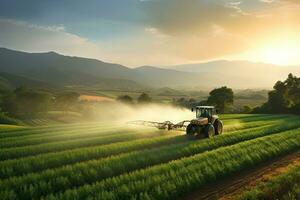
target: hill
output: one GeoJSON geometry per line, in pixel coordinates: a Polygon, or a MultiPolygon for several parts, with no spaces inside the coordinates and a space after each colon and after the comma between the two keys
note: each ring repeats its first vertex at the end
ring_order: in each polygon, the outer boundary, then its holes
{"type": "Polygon", "coordinates": [[[219,60],[215,61],[203,63],[187,64],[172,66],[165,67],[165,68],[180,71],[195,73],[199,74],[202,80],[206,82],[214,83],[214,85],[227,85],[231,87],[240,89],[251,88],[271,88],[277,80],[284,79],[289,73],[293,73],[300,76],[300,67],[296,66],[281,66],[263,63],[259,63],[246,61],[235,61],[219,60]]]}
{"type": "Polygon", "coordinates": [[[3,72],[0,72],[0,89],[3,90],[10,90],[20,86],[27,86],[32,88],[36,88],[51,89],[55,88],[57,86],[41,81],[29,79],[25,77],[11,74],[3,72]]]}
{"type": "Polygon", "coordinates": [[[204,63],[181,65],[164,67],[146,66],[135,68],[129,68],[122,65],[104,62],[99,60],[61,55],[54,52],[38,53],[29,53],[0,48],[0,71],[14,75],[20,76],[54,85],[63,86],[67,86],[94,87],[100,89],[114,89],[139,90],[149,88],[156,88],[167,87],[181,89],[207,90],[224,85],[237,89],[243,89],[250,88],[254,89],[265,88],[271,88],[276,81],[284,78],[291,72],[300,76],[300,67],[286,67],[260,63],[256,63],[245,61],[225,61],[223,60],[204,63]]]}
{"type": "Polygon", "coordinates": [[[13,74],[20,75],[30,78],[62,86],[93,86],[105,89],[114,89],[118,88],[123,89],[138,89],[151,87],[174,86],[182,85],[187,86],[192,77],[197,78],[192,73],[176,71],[177,70],[162,69],[154,67],[142,67],[134,69],[117,64],[107,63],[99,60],[61,55],[54,52],[40,53],[29,53],[0,48],[0,71],[13,74]]]}

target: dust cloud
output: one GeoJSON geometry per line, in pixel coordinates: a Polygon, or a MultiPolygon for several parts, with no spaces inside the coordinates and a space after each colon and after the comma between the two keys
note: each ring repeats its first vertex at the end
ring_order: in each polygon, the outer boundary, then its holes
{"type": "Polygon", "coordinates": [[[189,110],[185,108],[181,108],[170,105],[160,104],[153,104],[133,105],[129,105],[118,102],[114,102],[106,105],[99,106],[95,109],[97,120],[101,121],[122,122],[126,122],[138,120],[153,121],[159,122],[168,121],[175,123],[185,120],[189,120],[195,117],[195,113],[193,113],[189,110]]]}

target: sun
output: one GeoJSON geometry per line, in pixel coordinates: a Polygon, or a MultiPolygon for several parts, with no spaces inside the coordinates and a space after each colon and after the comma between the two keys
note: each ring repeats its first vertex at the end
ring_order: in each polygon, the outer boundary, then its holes
{"type": "Polygon", "coordinates": [[[265,45],[258,50],[258,57],[259,55],[261,61],[268,63],[280,65],[293,65],[297,63],[299,63],[300,57],[300,47],[295,40],[286,39],[279,41],[265,44],[265,45]]]}

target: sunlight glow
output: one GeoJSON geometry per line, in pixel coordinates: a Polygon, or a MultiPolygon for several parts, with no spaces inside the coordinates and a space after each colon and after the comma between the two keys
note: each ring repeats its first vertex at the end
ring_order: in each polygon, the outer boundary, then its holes
{"type": "Polygon", "coordinates": [[[299,62],[300,56],[300,48],[299,44],[296,40],[288,39],[284,39],[286,40],[277,41],[270,43],[268,43],[259,49],[258,52],[259,60],[268,63],[280,65],[292,65],[299,62]]]}

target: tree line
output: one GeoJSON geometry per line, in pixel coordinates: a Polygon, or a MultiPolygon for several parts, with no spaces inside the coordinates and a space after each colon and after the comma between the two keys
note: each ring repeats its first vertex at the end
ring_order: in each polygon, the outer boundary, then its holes
{"type": "Polygon", "coordinates": [[[273,88],[273,90],[268,93],[268,101],[261,106],[254,109],[253,112],[258,113],[263,113],[284,114],[300,114],[300,78],[297,77],[290,73],[285,81],[277,81],[273,88]]]}
{"type": "Polygon", "coordinates": [[[210,91],[209,95],[206,100],[198,101],[193,98],[188,99],[184,98],[177,99],[173,99],[173,104],[179,106],[189,108],[197,106],[203,106],[208,105],[215,106],[218,112],[218,113],[222,113],[231,112],[234,101],[234,93],[232,89],[225,86],[222,87],[213,89],[214,90],[210,91]]]}
{"type": "MultiPolygon", "coordinates": [[[[150,103],[152,102],[152,98],[146,93],[142,93],[136,100],[136,103],[141,104],[150,103]]],[[[127,104],[129,104],[133,105],[135,102],[135,101],[131,96],[127,95],[122,95],[117,97],[117,101],[127,104]]]]}
{"type": "Polygon", "coordinates": [[[79,101],[79,94],[75,92],[64,92],[56,94],[52,94],[52,93],[39,90],[36,90],[25,87],[19,87],[12,91],[1,92],[0,99],[0,107],[2,115],[6,115],[10,117],[20,118],[28,116],[33,116],[37,114],[46,112],[50,110],[57,110],[68,111],[74,109],[79,101]]]}

